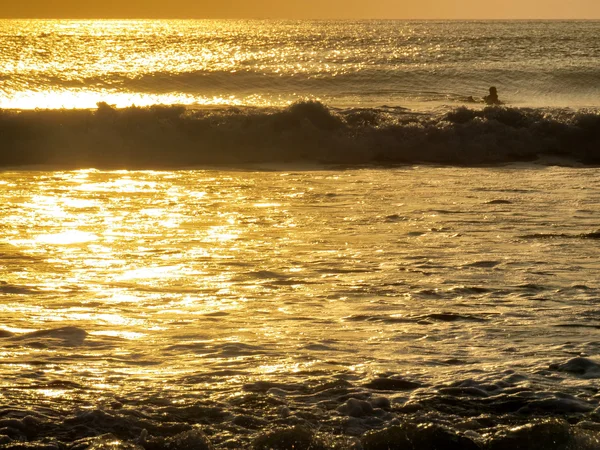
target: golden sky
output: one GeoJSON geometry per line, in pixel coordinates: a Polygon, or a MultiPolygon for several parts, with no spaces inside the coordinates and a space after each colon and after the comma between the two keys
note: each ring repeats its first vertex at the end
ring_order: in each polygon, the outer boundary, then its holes
{"type": "Polygon", "coordinates": [[[81,18],[301,18],[333,18],[346,19],[350,18],[449,19],[473,19],[482,18],[497,19],[556,18],[600,19],[600,0],[504,0],[496,1],[474,0],[1,0],[0,17],[81,18]]]}

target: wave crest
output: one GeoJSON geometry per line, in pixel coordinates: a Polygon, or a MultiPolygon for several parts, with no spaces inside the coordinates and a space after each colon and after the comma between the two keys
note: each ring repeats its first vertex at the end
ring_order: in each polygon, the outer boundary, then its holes
{"type": "Polygon", "coordinates": [[[579,111],[488,107],[480,110],[461,107],[444,114],[427,114],[412,112],[403,108],[333,109],[315,101],[302,101],[282,109],[264,108],[187,109],[181,106],[132,107],[119,109],[100,102],[97,110],[47,110],[25,111],[0,110],[0,134],[2,141],[0,165],[54,164],[72,167],[145,168],[220,164],[309,161],[340,164],[390,163],[422,163],[472,165],[535,160],[542,156],[553,156],[590,164],[600,164],[600,114],[595,111],[579,111]]]}

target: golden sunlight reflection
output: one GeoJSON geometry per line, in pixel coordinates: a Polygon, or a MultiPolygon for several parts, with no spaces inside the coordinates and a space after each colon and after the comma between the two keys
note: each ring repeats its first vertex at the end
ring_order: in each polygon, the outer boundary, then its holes
{"type": "Polygon", "coordinates": [[[258,208],[278,207],[282,205],[279,203],[272,203],[265,202],[261,203],[254,203],[254,206],[258,208]]]}
{"type": "Polygon", "coordinates": [[[179,93],[163,94],[122,93],[105,90],[93,91],[53,90],[55,91],[29,92],[20,92],[0,97],[0,108],[24,110],[31,109],[95,109],[100,102],[104,102],[119,108],[134,106],[144,107],[159,104],[173,104],[207,106],[215,105],[232,106],[239,106],[243,104],[243,100],[233,96],[225,97],[216,96],[206,97],[187,95],[179,93]]]}
{"type": "Polygon", "coordinates": [[[297,363],[283,362],[278,364],[268,364],[262,365],[257,368],[257,372],[263,374],[286,373],[297,373],[310,368],[315,365],[315,362],[297,363]]]}
{"type": "Polygon", "coordinates": [[[98,236],[93,233],[76,230],[71,230],[58,233],[50,234],[38,235],[35,239],[36,242],[46,244],[61,245],[78,244],[90,242],[97,240],[98,236]]]}
{"type": "Polygon", "coordinates": [[[207,232],[207,240],[212,241],[217,241],[224,242],[234,240],[240,237],[241,231],[228,226],[214,226],[209,228],[207,232]]]}
{"type": "MultiPolygon", "coordinates": [[[[118,108],[122,108],[134,106],[145,107],[156,105],[183,105],[192,107],[229,106],[242,106],[246,105],[259,106],[268,106],[273,102],[256,95],[239,97],[234,95],[224,96],[215,95],[211,96],[193,95],[179,93],[163,94],[153,94],[116,92],[107,90],[92,91],[54,90],[41,92],[33,91],[18,92],[0,97],[0,109],[30,110],[37,109],[96,109],[98,104],[102,102],[118,108]]],[[[289,104],[291,101],[286,101],[281,104],[289,104]]]]}
{"type": "Polygon", "coordinates": [[[66,198],[61,199],[63,205],[68,208],[90,208],[95,207],[99,205],[98,201],[89,199],[82,199],[66,198]]]}
{"type": "Polygon", "coordinates": [[[36,392],[38,392],[44,396],[52,398],[68,398],[70,395],[69,391],[65,389],[41,389],[36,392]]]}
{"type": "Polygon", "coordinates": [[[82,183],[74,187],[75,190],[85,192],[103,192],[107,193],[110,192],[133,193],[139,192],[150,189],[154,189],[156,186],[156,182],[148,181],[140,181],[131,179],[129,176],[125,175],[115,180],[90,183],[82,183]]]}
{"type": "Polygon", "coordinates": [[[186,275],[186,272],[182,266],[163,266],[159,267],[153,267],[141,268],[129,270],[114,278],[119,280],[152,279],[161,279],[178,278],[186,275]]]}
{"type": "Polygon", "coordinates": [[[142,339],[148,335],[145,333],[131,331],[111,330],[107,330],[105,331],[93,331],[88,334],[95,336],[100,336],[115,337],[128,340],[133,340],[142,339]]]}
{"type": "MultiPolygon", "coordinates": [[[[8,185],[0,185],[12,214],[4,216],[5,242],[21,265],[4,279],[18,293],[0,309],[15,330],[27,330],[43,335],[47,332],[50,340],[69,345],[84,341],[91,345],[82,350],[94,353],[105,344],[116,345],[111,354],[125,360],[131,355],[146,355],[145,344],[150,341],[169,347],[171,341],[190,336],[199,344],[190,347],[189,358],[210,358],[247,364],[253,357],[239,343],[254,339],[280,343],[289,339],[285,328],[298,312],[298,308],[286,299],[289,294],[311,302],[314,297],[303,281],[312,269],[308,262],[325,257],[344,258],[351,253],[325,246],[320,248],[297,246],[297,258],[282,264],[298,236],[312,218],[293,214],[294,202],[305,202],[304,198],[263,190],[255,180],[264,175],[255,174],[245,179],[235,172],[218,173],[211,171],[164,172],[142,171],[89,171],[30,173],[29,195],[24,195],[8,185]],[[30,278],[29,267],[35,267],[35,283],[30,278]],[[32,324],[28,323],[30,317],[37,318],[32,324]]],[[[312,370],[319,360],[308,362],[276,359],[258,360],[251,370],[253,374],[271,375],[312,370]]],[[[148,377],[149,384],[160,377],[162,373],[131,367],[131,376],[148,377]]],[[[187,353],[173,370],[187,370],[187,353]]],[[[99,375],[99,384],[116,387],[120,385],[99,375]]],[[[14,174],[14,184],[21,185],[22,174],[14,174]]]]}
{"type": "Polygon", "coordinates": [[[33,328],[21,328],[17,327],[3,326],[2,329],[11,333],[18,334],[28,333],[30,332],[37,331],[33,328]]]}
{"type": "Polygon", "coordinates": [[[145,320],[132,317],[128,317],[115,313],[89,312],[67,312],[64,314],[64,318],[56,317],[56,320],[63,320],[63,319],[79,321],[89,321],[116,326],[140,326],[146,324],[145,320]]]}
{"type": "MultiPolygon", "coordinates": [[[[105,296],[103,301],[109,304],[131,304],[135,305],[143,303],[143,298],[137,295],[127,293],[126,291],[121,292],[117,291],[107,296],[105,296]]],[[[105,288],[99,286],[94,288],[97,294],[105,293],[105,288]]]]}
{"type": "Polygon", "coordinates": [[[155,217],[159,217],[164,215],[167,213],[164,209],[158,208],[147,208],[139,210],[141,211],[138,212],[143,215],[146,215],[155,217]]]}
{"type": "Polygon", "coordinates": [[[36,195],[31,198],[32,202],[26,202],[23,206],[30,210],[33,210],[54,219],[66,218],[68,214],[60,204],[59,198],[45,195],[36,195]]]}

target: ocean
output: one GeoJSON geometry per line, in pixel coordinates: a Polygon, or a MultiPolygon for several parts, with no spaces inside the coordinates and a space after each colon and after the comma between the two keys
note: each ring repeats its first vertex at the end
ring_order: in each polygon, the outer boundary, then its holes
{"type": "Polygon", "coordinates": [[[438,21],[281,22],[271,21],[0,21],[0,108],[95,108],[97,101],[119,106],[165,104],[205,105],[282,106],[303,99],[314,99],[333,107],[367,107],[396,106],[425,109],[463,104],[469,96],[481,98],[492,84],[498,88],[501,99],[511,106],[558,107],[597,107],[599,96],[600,21],[492,21],[470,22],[438,21]]]}
{"type": "Polygon", "coordinates": [[[0,30],[0,448],[16,450],[179,450],[229,449],[278,450],[591,450],[600,449],[600,292],[598,255],[600,192],[600,21],[434,22],[404,21],[312,22],[233,21],[4,21],[0,30]],[[479,100],[495,85],[503,105],[488,106],[479,100]]]}

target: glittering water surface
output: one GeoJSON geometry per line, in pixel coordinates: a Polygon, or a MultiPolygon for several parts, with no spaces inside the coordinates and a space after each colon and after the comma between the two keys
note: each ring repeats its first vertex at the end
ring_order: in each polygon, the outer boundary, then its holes
{"type": "Polygon", "coordinates": [[[465,22],[73,21],[6,21],[0,21],[0,160],[0,428],[0,448],[40,450],[200,450],[218,448],[265,450],[517,449],[594,450],[600,449],[599,245],[600,169],[577,164],[598,164],[599,22],[465,22]],[[384,169],[357,165],[375,162],[424,162],[470,165],[533,160],[574,166],[509,165],[495,168],[415,166],[384,169]],[[495,83],[508,106],[483,108],[479,98],[495,83]],[[163,171],[49,170],[59,168],[167,168],[163,171]],[[171,170],[215,163],[232,164],[233,169],[171,170]],[[355,164],[353,170],[315,164],[355,164]],[[52,110],[60,108],[97,108],[93,111],[52,110]],[[25,170],[25,163],[46,169],[25,170]],[[151,107],[118,109],[132,104],[151,107]]]}
{"type": "Polygon", "coordinates": [[[336,106],[367,106],[400,105],[421,109],[465,103],[470,95],[480,99],[492,84],[498,85],[501,99],[513,105],[586,107],[597,106],[600,47],[600,21],[482,21],[477,22],[427,21],[134,21],[1,20],[0,25],[0,107],[21,109],[44,108],[92,108],[101,100],[118,106],[163,104],[283,106],[303,98],[314,98],[336,106]]]}
{"type": "MultiPolygon", "coordinates": [[[[206,170],[163,172],[141,171],[3,172],[0,183],[1,206],[0,365],[3,405],[17,407],[92,408],[112,402],[158,397],[184,405],[201,399],[232,404],[249,383],[280,383],[268,396],[285,397],[296,387],[344,379],[360,385],[382,374],[396,374],[424,387],[412,393],[392,396],[392,405],[435,399],[443,387],[462,382],[519,386],[530,393],[529,401],[554,401],[559,414],[562,398],[576,398],[579,413],[592,411],[597,401],[597,368],[558,372],[549,369],[576,356],[594,357],[599,353],[597,212],[600,201],[598,169],[515,167],[491,169],[416,167],[381,170],[230,171],[206,170]]],[[[316,417],[324,423],[346,413],[331,398],[333,414],[321,403],[316,417]]],[[[246,413],[262,414],[259,405],[246,406],[246,413]]]]}

